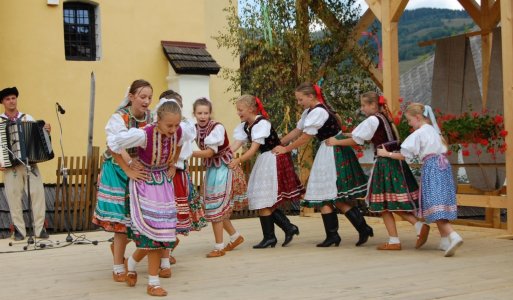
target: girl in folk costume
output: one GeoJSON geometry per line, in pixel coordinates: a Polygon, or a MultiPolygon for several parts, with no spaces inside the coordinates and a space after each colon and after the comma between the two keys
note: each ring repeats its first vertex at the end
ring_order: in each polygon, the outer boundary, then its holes
{"type": "Polygon", "coordinates": [[[425,218],[428,223],[435,222],[441,235],[440,249],[445,251],[445,257],[453,256],[456,250],[463,242],[461,236],[451,228],[449,221],[457,219],[457,210],[455,190],[451,166],[446,158],[447,146],[441,135],[433,112],[430,106],[412,102],[407,108],[405,114],[409,124],[415,131],[407,137],[401,145],[401,149],[399,153],[390,152],[383,148],[377,150],[378,156],[401,160],[418,156],[423,162],[421,173],[421,195],[419,212],[421,217],[425,218]]]}
{"type": "MultiPolygon", "coordinates": [[[[173,181],[177,211],[177,225],[176,230],[177,234],[188,235],[191,230],[197,231],[206,226],[206,221],[200,197],[192,183],[188,169],[187,164],[188,159],[192,156],[193,148],[193,143],[196,138],[196,127],[192,120],[188,119],[182,115],[182,119],[180,125],[182,132],[182,147],[177,161],[175,165],[176,171],[173,181]]],[[[176,101],[180,107],[183,108],[182,99],[181,95],[172,90],[166,90],[160,96],[160,100],[159,105],[164,102],[169,101],[176,101]]],[[[166,250],[163,255],[163,259],[161,265],[162,270],[159,277],[169,277],[171,273],[167,274],[166,264],[165,260],[169,260],[171,264],[176,263],[176,259],[166,250]],[[166,274],[162,273],[166,270],[166,274]]],[[[174,247],[178,245],[179,241],[178,237],[174,247]]]]}
{"type": "Polygon", "coordinates": [[[235,168],[255,155],[257,151],[261,152],[255,163],[248,181],[248,189],[249,209],[253,210],[258,209],[264,239],[252,248],[260,248],[275,247],[277,240],[274,231],[274,224],[278,225],[285,233],[285,240],[281,246],[285,246],[292,241],[294,234],[299,235],[299,228],[293,224],[277,206],[287,201],[298,201],[304,192],[304,188],[298,178],[294,170],[294,166],[290,154],[274,155],[271,151],[274,147],[280,145],[280,141],[276,132],[269,121],[260,99],[250,95],[243,95],[236,101],[237,113],[243,122],[234,130],[234,138],[236,142],[231,146],[234,152],[246,142],[251,142],[250,148],[242,156],[231,161],[229,168],[235,168]]]}
{"type": "MultiPolygon", "coordinates": [[[[129,222],[127,209],[128,183],[128,176],[121,168],[118,162],[113,158],[109,149],[104,154],[104,161],[102,165],[97,196],[97,201],[92,222],[110,232],[114,232],[114,240],[111,246],[114,261],[113,270],[113,279],[118,282],[124,282],[126,273],[124,262],[124,253],[128,242],[126,226],[129,222]]],[[[116,134],[126,132],[131,128],[142,128],[151,122],[151,114],[148,108],[152,100],[152,88],[149,82],[142,80],[136,80],[131,85],[127,95],[116,112],[110,118],[105,128],[107,137],[107,141],[114,138],[116,134]]],[[[133,179],[143,179],[142,166],[136,159],[137,148],[130,148],[121,152],[122,158],[129,166],[128,170],[133,179]]]]}
{"type": "Polygon", "coordinates": [[[245,240],[235,229],[230,220],[231,213],[233,209],[241,209],[247,204],[246,187],[244,176],[240,167],[229,169],[228,164],[232,161],[233,154],[229,146],[229,141],[225,130],[222,124],[211,120],[212,105],[210,101],[205,98],[200,98],[195,101],[193,105],[193,112],[196,118],[197,139],[196,140],[200,150],[193,152],[193,157],[201,157],[206,169],[203,192],[206,219],[212,223],[215,239],[215,247],[206,257],[219,257],[225,255],[225,251],[231,251],[245,240]],[[223,228],[230,236],[230,242],[225,246],[223,242],[223,228]]]}
{"type": "MultiPolygon", "coordinates": [[[[405,161],[399,161],[386,157],[377,157],[375,161],[368,186],[367,200],[369,204],[369,210],[373,212],[380,212],[383,219],[389,235],[389,241],[378,246],[377,250],[401,250],[401,246],[392,212],[396,213],[416,227],[417,237],[416,248],[420,247],[426,242],[430,227],[419,220],[412,214],[418,207],[419,193],[417,183],[409,167],[405,161]]],[[[351,134],[351,138],[341,140],[331,139],[327,142],[332,145],[363,145],[365,141],[371,141],[375,149],[384,148],[391,153],[399,151],[400,147],[397,131],[392,121],[384,99],[374,92],[366,92],[361,97],[361,111],[369,117],[356,127],[351,134]]]]}
{"type": "Polygon", "coordinates": [[[328,247],[334,244],[338,246],[341,241],[338,231],[339,224],[337,215],[334,210],[335,206],[343,212],[359,233],[359,237],[356,247],[364,244],[373,233],[372,228],[368,226],[363,216],[358,208],[350,206],[347,201],[365,196],[367,179],[351,147],[333,147],[325,142],[328,138],[337,136],[340,132],[341,125],[338,117],[323,99],[321,91],[319,87],[310,83],[303,83],[296,88],[295,95],[298,102],[305,110],[295,129],[281,139],[281,143],[288,146],[278,146],[272,151],[276,154],[286,153],[307,143],[315,135],[321,142],[313,163],[304,199],[301,205],[309,207],[320,207],[327,238],[316,246],[321,247],[328,247]]]}
{"type": "MultiPolygon", "coordinates": [[[[173,247],[176,239],[176,206],[172,179],[175,174],[175,164],[180,152],[182,134],[180,129],[181,109],[176,102],[169,101],[161,104],[157,111],[158,121],[141,129],[132,129],[125,133],[119,134],[109,141],[109,147],[118,157],[121,149],[133,147],[137,147],[138,156],[144,170],[148,175],[144,180],[130,180],[129,184],[130,192],[130,210],[131,222],[127,230],[129,237],[135,241],[137,249],[129,258],[127,262],[128,271],[126,281],[129,286],[135,286],[137,280],[136,265],[144,256],[148,255],[148,269],[149,279],[147,289],[148,294],[154,296],[164,296],[168,293],[160,286],[159,277],[159,270],[162,253],[162,249],[169,249],[173,247]]],[[[128,166],[122,162],[121,166],[126,169],[128,166]]]]}

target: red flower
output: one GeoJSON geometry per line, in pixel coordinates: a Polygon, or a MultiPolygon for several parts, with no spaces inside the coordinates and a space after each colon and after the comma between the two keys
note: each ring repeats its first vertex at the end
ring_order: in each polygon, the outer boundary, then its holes
{"type": "Polygon", "coordinates": [[[500,136],[502,137],[506,137],[508,133],[509,132],[505,130],[501,130],[500,132],[500,136]]]}
{"type": "Polygon", "coordinates": [[[464,148],[468,148],[469,144],[467,143],[461,143],[462,147],[464,148]]]}
{"type": "Polygon", "coordinates": [[[450,150],[448,150],[447,153],[448,156],[452,154],[452,151],[450,150]]]}
{"type": "Polygon", "coordinates": [[[479,117],[479,113],[475,112],[472,112],[472,116],[475,118],[478,118],[479,117]]]}
{"type": "Polygon", "coordinates": [[[482,150],[478,149],[477,148],[476,153],[478,156],[482,154],[482,150]]]}
{"type": "Polygon", "coordinates": [[[358,158],[360,158],[364,156],[364,153],[362,152],[358,152],[357,155],[358,158]]]}
{"type": "Polygon", "coordinates": [[[484,139],[482,139],[478,142],[483,146],[488,146],[489,143],[488,140],[484,139]]]}
{"type": "Polygon", "coordinates": [[[398,126],[400,124],[401,118],[397,116],[393,118],[393,121],[396,126],[398,126]]]}
{"type": "Polygon", "coordinates": [[[502,116],[500,115],[496,115],[494,119],[494,123],[496,124],[500,124],[503,123],[503,119],[504,120],[502,116]]]}
{"type": "Polygon", "coordinates": [[[487,151],[489,153],[494,154],[495,152],[495,148],[488,148],[487,151]]]}
{"type": "Polygon", "coordinates": [[[500,154],[501,153],[505,153],[507,149],[507,145],[505,144],[499,147],[500,154]]]}
{"type": "Polygon", "coordinates": [[[347,132],[347,127],[344,125],[343,124],[341,128],[343,132],[347,132]]]}
{"type": "Polygon", "coordinates": [[[403,97],[399,98],[398,102],[399,100],[399,103],[401,103],[403,102],[403,98],[401,98],[403,97]]]}
{"type": "Polygon", "coordinates": [[[403,112],[402,111],[398,111],[398,116],[402,116],[403,112]]]}
{"type": "Polygon", "coordinates": [[[469,150],[463,150],[462,153],[463,156],[469,156],[470,154],[469,150]]]}

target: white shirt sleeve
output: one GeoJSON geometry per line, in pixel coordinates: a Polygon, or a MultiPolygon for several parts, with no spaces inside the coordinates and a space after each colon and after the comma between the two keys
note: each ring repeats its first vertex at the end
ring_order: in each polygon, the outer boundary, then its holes
{"type": "Polygon", "coordinates": [[[224,127],[220,124],[217,124],[207,137],[206,135],[204,142],[206,147],[211,148],[216,154],[218,151],[218,147],[222,145],[224,142],[225,131],[224,127]]]}
{"type": "Polygon", "coordinates": [[[183,143],[187,142],[191,142],[195,140],[196,136],[196,127],[190,120],[186,119],[182,121],[181,120],[180,126],[182,129],[182,137],[183,143]]]}
{"type": "Polygon", "coordinates": [[[120,153],[123,149],[135,147],[144,145],[146,142],[146,135],[142,129],[132,128],[128,130],[120,114],[116,113],[111,116],[105,128],[107,137],[107,145],[110,150],[116,153],[120,153]]]}
{"type": "Polygon", "coordinates": [[[324,109],[320,108],[315,108],[308,113],[305,110],[300,121],[303,120],[302,124],[302,128],[300,128],[298,123],[298,128],[302,129],[303,132],[310,135],[316,135],[318,131],[325,123],[328,120],[329,116],[328,112],[324,109]]]}
{"type": "Polygon", "coordinates": [[[238,125],[237,126],[234,130],[233,136],[234,140],[244,142],[248,142],[249,139],[248,138],[247,134],[244,130],[244,125],[245,127],[246,122],[243,122],[238,125]]]}
{"type": "Polygon", "coordinates": [[[355,142],[360,145],[362,145],[367,141],[371,140],[375,133],[379,125],[379,121],[377,117],[375,116],[370,116],[357,126],[352,132],[352,137],[355,142]]]}
{"type": "Polygon", "coordinates": [[[308,113],[308,110],[304,110],[304,112],[302,114],[300,119],[297,124],[296,128],[300,129],[301,130],[305,129],[304,128],[304,124],[306,117],[308,113]]]}
{"type": "Polygon", "coordinates": [[[415,131],[409,135],[401,144],[401,148],[400,153],[405,157],[409,159],[411,159],[416,156],[420,154],[421,143],[420,142],[420,135],[415,131]]]}
{"type": "Polygon", "coordinates": [[[35,121],[35,120],[31,115],[27,114],[25,114],[22,119],[22,121],[35,121]]]}
{"type": "Polygon", "coordinates": [[[265,138],[269,137],[271,130],[271,123],[267,120],[262,120],[253,126],[251,133],[252,142],[255,142],[262,145],[265,143],[265,138]]]}

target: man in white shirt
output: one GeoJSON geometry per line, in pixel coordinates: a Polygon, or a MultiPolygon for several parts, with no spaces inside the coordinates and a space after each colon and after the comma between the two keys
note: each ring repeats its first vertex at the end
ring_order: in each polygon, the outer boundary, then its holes
{"type": "MultiPolygon", "coordinates": [[[[4,180],[5,192],[10,211],[11,218],[14,225],[14,234],[13,238],[16,240],[23,240],[26,235],[26,226],[23,217],[22,199],[27,177],[25,165],[20,164],[13,167],[6,168],[0,165],[0,169],[4,174],[4,180]]],[[[31,167],[34,174],[30,174],[30,191],[32,207],[33,224],[27,224],[30,229],[34,226],[34,234],[40,238],[48,238],[48,234],[44,228],[45,214],[45,202],[44,189],[41,176],[36,164],[32,164],[31,167]]],[[[0,90],[0,102],[4,107],[4,112],[0,117],[1,122],[21,120],[24,121],[33,121],[32,116],[19,112],[17,108],[17,102],[19,93],[16,87],[11,87],[0,90]]],[[[50,124],[46,123],[44,127],[50,133],[50,124]]],[[[1,144],[2,148],[7,145],[1,144]]]]}

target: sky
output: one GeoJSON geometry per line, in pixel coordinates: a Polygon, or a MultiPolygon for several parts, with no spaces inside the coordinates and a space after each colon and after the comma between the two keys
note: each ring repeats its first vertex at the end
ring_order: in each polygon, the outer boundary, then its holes
{"type": "MultiPolygon", "coordinates": [[[[406,9],[412,9],[428,7],[431,8],[443,8],[452,9],[463,10],[463,8],[459,3],[457,0],[410,0],[406,7],[406,9]]],[[[366,0],[357,0],[361,6],[363,12],[364,11],[365,11],[368,7],[365,1],[366,0]]]]}

